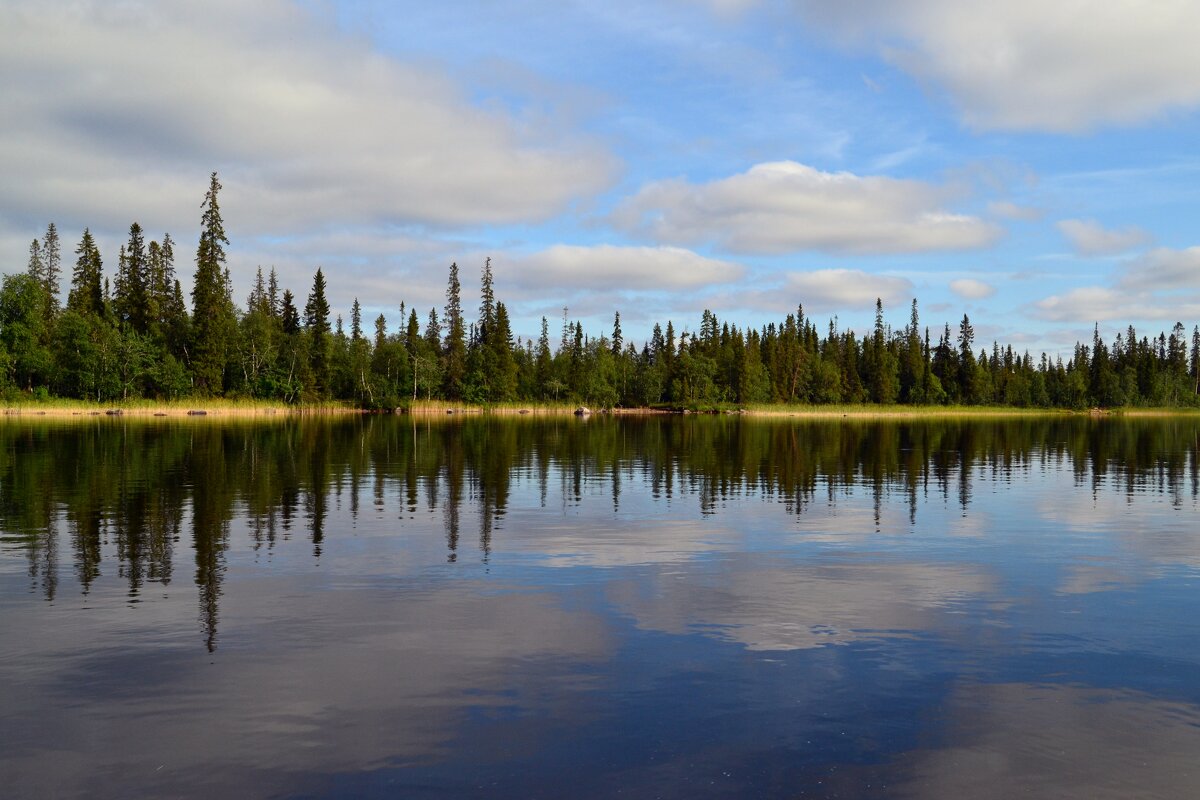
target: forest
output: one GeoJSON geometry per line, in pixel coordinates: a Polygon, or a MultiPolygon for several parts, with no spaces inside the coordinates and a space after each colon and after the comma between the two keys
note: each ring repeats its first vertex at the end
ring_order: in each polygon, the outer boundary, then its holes
{"type": "Polygon", "coordinates": [[[85,229],[78,243],[65,306],[61,304],[62,245],[54,222],[31,245],[27,270],[4,277],[0,292],[0,396],[7,403],[69,398],[109,404],[132,398],[260,398],[292,404],[344,401],[369,409],[394,409],[420,399],[487,405],[501,403],[582,403],[596,407],[706,408],[760,404],[986,405],[1067,408],[1142,406],[1200,407],[1200,325],[1188,335],[1182,322],[1155,336],[1140,335],[1131,325],[1107,343],[1096,328],[1092,341],[1077,343],[1068,361],[977,341],[969,316],[935,334],[921,324],[915,298],[903,328],[888,325],[879,300],[872,331],[839,330],[835,319],[819,328],[798,303],[795,313],[757,329],[729,323],[705,309],[695,332],[666,319],[641,346],[623,338],[618,311],[610,331],[589,334],[564,311],[561,332],[553,346],[546,317],[538,340],[513,338],[507,306],[496,297],[490,258],[482,265],[479,315],[469,322],[462,306],[459,267],[450,264],[445,306],[422,315],[400,303],[395,328],[382,313],[365,329],[360,302],[354,299],[347,330],[340,314],[331,320],[325,273],[318,267],[302,304],[292,291],[281,287],[275,270],[259,271],[243,308],[236,303],[226,262],[228,242],[218,203],[220,184],[214,172],[204,199],[189,308],[176,275],[174,242],[169,234],[148,242],[140,224],[132,223],[110,282],[91,231],[85,229]]]}

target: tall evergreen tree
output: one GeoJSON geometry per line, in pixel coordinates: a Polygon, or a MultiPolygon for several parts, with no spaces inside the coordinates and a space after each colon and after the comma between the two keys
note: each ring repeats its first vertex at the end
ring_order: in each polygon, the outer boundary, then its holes
{"type": "Polygon", "coordinates": [[[42,253],[42,246],[41,241],[35,238],[31,242],[29,250],[29,257],[27,267],[27,274],[40,286],[44,287],[44,282],[45,268],[42,253]]]}
{"type": "Polygon", "coordinates": [[[129,239],[123,250],[123,257],[119,261],[119,266],[115,284],[114,307],[120,324],[125,325],[138,334],[146,334],[149,326],[150,282],[150,271],[143,233],[139,223],[133,222],[129,230],[129,239]]]}
{"type": "Polygon", "coordinates": [[[490,337],[491,341],[488,345],[494,355],[491,360],[495,375],[491,381],[491,400],[495,402],[506,402],[516,398],[517,382],[517,365],[514,355],[514,345],[508,312],[503,302],[497,302],[495,309],[494,330],[490,337]]]}
{"type": "Polygon", "coordinates": [[[276,268],[272,266],[269,273],[267,292],[268,307],[269,313],[277,318],[281,316],[280,295],[278,277],[276,268]]]}
{"type": "Polygon", "coordinates": [[[461,287],[458,276],[458,268],[456,263],[451,263],[447,288],[444,322],[446,330],[443,352],[443,390],[448,399],[462,399],[466,372],[466,330],[461,308],[461,287]]]}
{"type": "Polygon", "coordinates": [[[417,349],[419,345],[420,335],[420,324],[415,307],[410,310],[407,322],[405,333],[405,347],[411,360],[417,353],[417,349]]]}
{"type": "Polygon", "coordinates": [[[43,266],[41,278],[41,282],[49,301],[47,309],[49,318],[55,315],[59,308],[59,297],[61,273],[61,248],[59,236],[54,222],[49,222],[42,241],[42,258],[43,266]]]}
{"type": "Polygon", "coordinates": [[[280,316],[284,333],[288,335],[298,334],[301,329],[301,322],[298,310],[295,304],[294,296],[291,291],[285,289],[283,293],[280,308],[280,316]]]}
{"type": "Polygon", "coordinates": [[[494,289],[494,281],[490,256],[485,259],[481,280],[481,298],[480,315],[478,323],[479,327],[479,337],[482,342],[488,343],[491,332],[496,323],[496,303],[494,289]]]}
{"type": "Polygon", "coordinates": [[[543,316],[541,320],[541,330],[536,351],[535,370],[535,378],[540,396],[544,398],[549,396],[549,386],[552,379],[552,357],[550,349],[547,318],[543,316]]]}
{"type": "Polygon", "coordinates": [[[196,254],[196,266],[192,291],[193,305],[193,346],[191,354],[191,365],[197,389],[204,394],[219,394],[223,389],[223,372],[234,325],[233,314],[224,267],[226,260],[225,246],[230,244],[224,229],[218,202],[218,194],[221,188],[216,171],[210,175],[210,185],[202,205],[201,231],[196,254]]]}
{"type": "Polygon", "coordinates": [[[328,397],[331,386],[331,349],[329,313],[330,309],[326,296],[326,282],[322,271],[319,267],[314,275],[313,284],[305,306],[305,322],[310,341],[310,366],[315,382],[316,394],[321,397],[328,397]]]}
{"type": "Polygon", "coordinates": [[[104,313],[104,303],[102,281],[102,263],[100,253],[90,230],[86,227],[76,251],[77,259],[72,275],[72,283],[68,298],[68,308],[80,314],[101,317],[104,313]]]}
{"type": "Polygon", "coordinates": [[[351,316],[351,341],[358,341],[363,339],[361,306],[357,297],[355,297],[352,305],[351,316]]]}

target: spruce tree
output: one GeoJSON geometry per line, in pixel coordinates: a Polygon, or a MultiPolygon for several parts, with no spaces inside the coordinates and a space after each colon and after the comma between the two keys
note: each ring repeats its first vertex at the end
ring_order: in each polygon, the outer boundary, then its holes
{"type": "Polygon", "coordinates": [[[274,317],[280,317],[281,313],[279,288],[278,277],[276,269],[273,265],[270,270],[268,282],[267,295],[269,313],[274,317]]]}
{"type": "Polygon", "coordinates": [[[285,289],[282,296],[280,311],[280,315],[284,334],[291,335],[298,334],[301,329],[301,323],[299,313],[295,303],[294,296],[291,291],[285,289]]]}
{"type": "Polygon", "coordinates": [[[351,316],[351,341],[358,341],[363,339],[361,306],[357,297],[355,297],[352,305],[351,316]]]}
{"type": "Polygon", "coordinates": [[[233,326],[233,317],[223,265],[226,261],[225,245],[229,244],[224,229],[218,202],[218,194],[221,188],[216,171],[210,175],[210,185],[202,205],[201,231],[196,254],[196,267],[192,292],[193,304],[193,346],[191,354],[191,365],[197,390],[202,394],[217,394],[223,390],[223,372],[233,326]]]}
{"type": "Polygon", "coordinates": [[[329,315],[330,309],[326,296],[326,282],[322,271],[319,267],[314,276],[312,289],[305,306],[305,323],[310,339],[310,367],[316,383],[316,391],[319,397],[328,397],[330,389],[331,348],[329,315]]]}
{"type": "Polygon", "coordinates": [[[405,347],[409,355],[410,359],[417,355],[420,336],[420,325],[415,306],[410,312],[407,322],[405,333],[405,347]]]}
{"type": "Polygon", "coordinates": [[[142,230],[138,222],[133,222],[129,231],[129,240],[122,250],[115,287],[114,306],[119,322],[139,334],[146,334],[148,329],[150,296],[149,289],[150,268],[142,230]]]}
{"type": "Polygon", "coordinates": [[[35,238],[31,242],[29,250],[29,256],[27,268],[27,274],[40,286],[44,286],[44,279],[45,269],[42,254],[42,246],[40,240],[35,238]]]}
{"type": "Polygon", "coordinates": [[[485,259],[481,280],[481,302],[479,324],[479,338],[482,343],[488,344],[492,329],[496,323],[496,317],[497,311],[494,290],[494,280],[489,257],[485,259]]]}
{"type": "Polygon", "coordinates": [[[41,282],[49,300],[48,309],[48,318],[56,314],[59,308],[59,299],[61,268],[61,247],[58,233],[54,222],[50,222],[44,235],[42,243],[42,258],[43,266],[41,278],[41,282]]]}
{"type": "Polygon", "coordinates": [[[536,382],[540,395],[544,398],[548,396],[550,382],[553,378],[552,371],[552,357],[550,349],[547,318],[543,316],[541,322],[541,331],[537,345],[535,367],[536,382]]]}
{"type": "Polygon", "coordinates": [[[457,400],[462,398],[466,371],[466,329],[461,306],[461,288],[458,276],[458,268],[456,263],[452,263],[449,274],[447,290],[444,322],[446,329],[446,337],[443,352],[443,388],[447,398],[457,400]]]}
{"type": "Polygon", "coordinates": [[[514,346],[508,313],[503,301],[495,305],[495,322],[490,344],[486,345],[493,354],[491,364],[495,373],[491,378],[491,399],[496,402],[503,402],[515,399],[517,384],[517,365],[513,352],[514,346]]]}
{"type": "Polygon", "coordinates": [[[100,253],[90,230],[85,228],[81,241],[75,251],[77,258],[72,275],[72,283],[68,298],[68,308],[83,315],[104,316],[104,303],[102,283],[102,265],[100,253]]]}

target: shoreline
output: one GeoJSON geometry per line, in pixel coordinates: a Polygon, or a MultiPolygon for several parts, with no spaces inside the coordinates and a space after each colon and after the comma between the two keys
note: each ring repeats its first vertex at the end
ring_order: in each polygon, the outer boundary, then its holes
{"type": "MultiPolygon", "coordinates": [[[[1176,408],[1073,409],[982,406],[873,406],[865,405],[843,406],[838,405],[824,406],[755,405],[750,407],[700,410],[641,407],[590,410],[587,416],[725,416],[767,418],[850,419],[909,419],[945,417],[976,418],[1070,416],[1097,418],[1199,416],[1200,409],[1176,408]]],[[[506,404],[495,406],[474,406],[443,401],[429,401],[395,412],[417,416],[576,416],[577,405],[535,405],[506,404]]]]}
{"type": "MultiPolygon", "coordinates": [[[[602,409],[590,410],[586,416],[724,416],[762,418],[876,420],[901,420],[943,418],[985,418],[1066,416],[1100,418],[1162,418],[1200,415],[1200,409],[1176,408],[1072,409],[951,406],[786,406],[755,405],[749,407],[699,410],[644,407],[602,409]]],[[[126,405],[103,406],[70,401],[52,402],[44,404],[34,403],[3,407],[0,417],[7,418],[43,418],[66,419],[121,418],[125,417],[186,419],[231,418],[246,419],[303,416],[342,416],[378,413],[342,404],[289,405],[207,401],[188,403],[156,403],[147,401],[126,405]]],[[[492,406],[476,406],[444,401],[426,401],[395,409],[394,414],[427,417],[491,416],[551,417],[576,416],[580,406],[572,404],[504,404],[492,406]]]]}
{"type": "Polygon", "coordinates": [[[275,417],[294,416],[327,416],[367,413],[351,406],[328,405],[290,406],[279,404],[226,404],[202,401],[189,404],[157,404],[153,403],[126,405],[58,404],[54,402],[3,407],[2,414],[4,418],[29,417],[90,419],[95,418],[121,418],[125,417],[190,419],[275,417]]]}

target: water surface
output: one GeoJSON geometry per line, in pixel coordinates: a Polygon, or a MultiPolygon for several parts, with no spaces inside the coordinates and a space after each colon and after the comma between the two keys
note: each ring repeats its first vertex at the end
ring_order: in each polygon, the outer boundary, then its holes
{"type": "Polygon", "coordinates": [[[0,428],[0,786],[13,797],[997,797],[1179,797],[1200,795],[1200,422],[1194,419],[1116,420],[1067,417],[945,422],[816,422],[719,418],[427,420],[380,418],[245,423],[198,420],[6,421],[0,428]]]}

